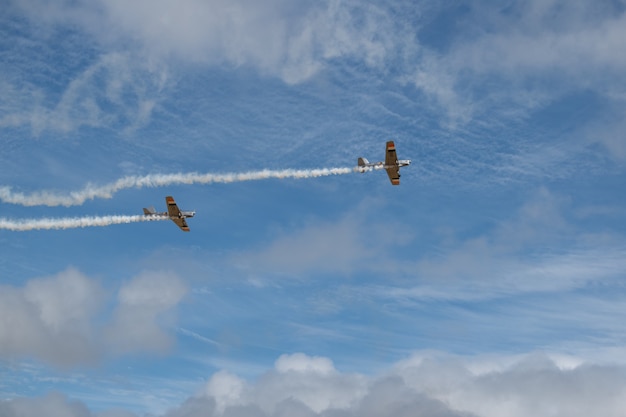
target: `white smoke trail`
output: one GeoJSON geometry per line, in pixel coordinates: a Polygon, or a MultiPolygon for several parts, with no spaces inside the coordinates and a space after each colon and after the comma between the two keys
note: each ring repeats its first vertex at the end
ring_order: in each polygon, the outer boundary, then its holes
{"type": "Polygon", "coordinates": [[[346,174],[357,171],[353,168],[324,168],[322,169],[300,170],[289,169],[285,170],[266,170],[242,173],[228,173],[222,174],[202,173],[190,173],[160,174],[141,176],[132,176],[124,177],[112,183],[100,186],[89,184],[81,190],[71,192],[67,194],[59,194],[49,191],[43,191],[26,194],[12,191],[10,187],[0,187],[0,200],[5,203],[10,203],[25,206],[71,206],[82,205],[85,201],[100,198],[107,199],[120,190],[132,188],[157,187],[178,184],[197,184],[228,183],[268,179],[284,179],[288,178],[301,179],[346,174]]]}
{"type": "Polygon", "coordinates": [[[170,218],[166,216],[122,215],[110,215],[108,216],[98,216],[65,218],[53,218],[31,219],[12,220],[3,218],[0,218],[0,230],[22,231],[77,228],[92,227],[101,227],[110,225],[149,221],[166,220],[170,218]]]}

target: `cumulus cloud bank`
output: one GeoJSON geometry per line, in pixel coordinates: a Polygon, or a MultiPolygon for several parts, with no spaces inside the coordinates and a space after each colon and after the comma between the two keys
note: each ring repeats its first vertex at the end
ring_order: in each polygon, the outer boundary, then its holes
{"type": "MultiPolygon", "coordinates": [[[[583,416],[596,415],[621,417],[626,406],[626,369],[622,366],[605,366],[571,362],[543,354],[493,358],[467,358],[431,353],[416,354],[396,364],[382,375],[370,376],[339,372],[328,358],[310,356],[300,353],[280,356],[273,367],[254,382],[249,382],[225,370],[215,372],[207,382],[203,390],[180,405],[161,415],[165,417],[223,417],[301,417],[363,417],[402,416],[471,417],[583,416]]],[[[91,412],[82,403],[68,400],[58,393],[41,398],[19,398],[0,403],[0,416],[5,417],[38,417],[44,409],[47,415],[86,416],[130,416],[127,411],[91,412]]]]}
{"type": "Polygon", "coordinates": [[[227,416],[406,416],[422,415],[437,416],[526,416],[530,415],[583,416],[593,414],[618,416],[626,405],[623,395],[626,391],[626,370],[622,367],[609,367],[586,365],[570,368],[562,366],[560,362],[542,354],[528,355],[501,366],[496,360],[489,365],[483,363],[480,372],[473,360],[432,354],[416,355],[397,364],[384,375],[374,377],[338,372],[328,358],[311,357],[303,354],[282,355],[276,362],[274,369],[266,373],[255,384],[249,384],[229,374],[222,372],[214,374],[207,384],[208,389],[204,394],[190,400],[178,409],[168,413],[168,417],[204,415],[227,416]],[[189,407],[197,407],[201,402],[210,413],[194,413],[189,407]]]}
{"type": "Polygon", "coordinates": [[[107,300],[106,293],[97,281],[86,276],[75,268],[70,268],[54,276],[30,280],[24,287],[0,286],[0,358],[34,358],[59,366],[71,366],[96,360],[103,355],[115,355],[140,351],[161,352],[171,344],[170,336],[162,327],[164,318],[178,303],[186,293],[186,289],[180,278],[172,274],[146,272],[134,278],[119,289],[117,305],[111,313],[102,310],[107,300]],[[101,313],[105,317],[111,316],[102,328],[100,323],[101,313]]]}

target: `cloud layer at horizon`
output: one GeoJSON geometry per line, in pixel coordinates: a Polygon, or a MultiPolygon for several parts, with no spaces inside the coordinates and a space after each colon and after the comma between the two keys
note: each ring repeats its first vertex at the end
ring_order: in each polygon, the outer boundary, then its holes
{"type": "MultiPolygon", "coordinates": [[[[197,394],[159,416],[232,416],[366,416],[377,417],[391,414],[400,416],[422,414],[453,417],[481,416],[490,417],[501,416],[518,417],[530,415],[583,416],[598,412],[606,416],[620,416],[625,406],[626,370],[623,366],[590,365],[571,357],[553,358],[542,353],[515,357],[467,358],[442,355],[435,352],[415,353],[377,376],[339,372],[328,358],[310,356],[300,353],[282,355],[276,360],[274,368],[266,371],[255,382],[248,382],[228,371],[218,371],[211,376],[197,394]]],[[[73,417],[104,416],[132,416],[136,414],[120,410],[91,411],[80,401],[71,400],[58,393],[51,393],[44,397],[32,399],[16,398],[0,403],[0,413],[3,417],[30,416],[59,413],[73,417]]]]}

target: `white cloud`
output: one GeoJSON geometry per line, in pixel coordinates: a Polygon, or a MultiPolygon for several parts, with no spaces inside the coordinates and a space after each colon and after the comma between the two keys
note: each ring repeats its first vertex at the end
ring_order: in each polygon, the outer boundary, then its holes
{"type": "Polygon", "coordinates": [[[271,242],[255,251],[239,254],[233,257],[234,263],[251,274],[263,273],[267,276],[284,276],[293,277],[306,275],[315,272],[326,273],[330,272],[348,275],[362,270],[383,271],[387,263],[381,260],[394,247],[404,245],[413,238],[412,233],[393,220],[387,220],[384,224],[367,218],[371,204],[378,204],[366,199],[361,205],[347,215],[335,221],[312,221],[295,232],[277,234],[271,242]]]}
{"type": "MultiPolygon", "coordinates": [[[[387,219],[384,224],[363,214],[368,210],[357,209],[333,222],[311,222],[305,227],[290,233],[276,233],[276,237],[258,250],[233,254],[226,259],[251,278],[252,285],[263,288],[275,278],[296,277],[303,279],[314,273],[351,277],[362,273],[366,276],[356,284],[347,281],[329,291],[320,294],[312,293],[309,301],[320,311],[338,313],[345,305],[365,299],[376,303],[388,299],[411,304],[420,300],[482,300],[534,293],[567,292],[597,284],[613,285],[626,267],[626,241],[617,234],[597,236],[582,233],[572,219],[575,209],[572,199],[541,186],[530,194],[518,207],[497,218],[489,218],[489,224],[477,234],[443,234],[434,247],[402,257],[397,254],[413,236],[432,232],[427,225],[394,224],[387,219]],[[373,282],[375,274],[393,279],[373,282]]],[[[367,207],[367,200],[361,208],[367,207]]]]}
{"type": "Polygon", "coordinates": [[[622,53],[626,36],[626,14],[620,5],[609,1],[573,1],[555,0],[518,2],[492,7],[469,7],[470,12],[463,16],[463,29],[450,32],[451,44],[445,51],[423,50],[413,75],[412,82],[445,109],[453,123],[474,120],[481,115],[489,114],[491,119],[498,115],[517,120],[528,115],[528,111],[542,106],[573,91],[591,91],[604,96],[622,94],[626,89],[622,75],[626,67],[626,56],[622,53]]]}
{"type": "MultiPolygon", "coordinates": [[[[322,357],[313,357],[300,353],[290,355],[286,354],[277,359],[274,370],[265,373],[256,384],[251,384],[226,371],[219,371],[211,377],[202,396],[195,400],[215,405],[215,415],[227,415],[250,412],[252,409],[252,415],[286,415],[287,410],[306,415],[315,415],[329,409],[347,410],[366,393],[365,377],[358,375],[344,375],[336,371],[330,359],[322,357]]],[[[178,411],[171,414],[178,415],[178,411]]]]}
{"type": "Polygon", "coordinates": [[[84,362],[94,358],[97,354],[91,322],[94,314],[103,300],[103,293],[98,283],[89,279],[74,268],[70,268],[52,277],[32,280],[23,288],[15,288],[4,286],[0,292],[0,355],[11,357],[28,357],[33,356],[61,365],[84,362]]]}
{"type": "Polygon", "coordinates": [[[227,406],[231,407],[241,404],[241,398],[246,384],[244,380],[227,371],[219,371],[212,376],[206,385],[205,392],[207,397],[214,398],[217,412],[223,412],[227,406]]]}
{"type": "Polygon", "coordinates": [[[89,417],[93,415],[83,403],[76,401],[68,401],[62,394],[56,393],[51,393],[44,397],[32,399],[20,398],[0,403],[0,416],[5,417],[33,417],[37,416],[64,417],[89,417]]]}
{"type": "MultiPolygon", "coordinates": [[[[58,98],[56,94],[46,88],[32,84],[29,79],[11,79],[0,82],[0,90],[3,94],[2,106],[5,110],[0,118],[0,127],[16,127],[27,126],[31,128],[33,135],[38,136],[47,130],[66,134],[82,127],[97,127],[119,125],[123,131],[131,131],[146,124],[160,99],[160,95],[167,81],[167,74],[165,70],[136,59],[125,53],[105,53],[91,63],[87,68],[77,73],[64,85],[64,89],[58,98]]],[[[15,69],[25,76],[31,74],[32,68],[15,69]]],[[[46,62],[45,65],[55,66],[55,62],[46,62]]],[[[47,69],[54,74],[58,72],[54,69],[47,69]]],[[[48,80],[57,83],[61,80],[48,80]]]]}
{"type": "Polygon", "coordinates": [[[334,365],[330,359],[323,357],[312,357],[299,353],[291,355],[281,355],[276,362],[275,365],[276,370],[280,373],[286,373],[291,371],[296,372],[310,372],[325,375],[335,372],[334,365]]]}
{"type": "Polygon", "coordinates": [[[445,281],[449,284],[462,284],[461,292],[471,297],[478,295],[488,297],[500,293],[508,294],[519,291],[553,291],[573,288],[603,277],[613,277],[623,263],[618,260],[623,248],[613,246],[599,250],[595,247],[590,247],[576,233],[575,227],[566,220],[567,199],[544,188],[540,188],[511,216],[497,223],[491,230],[449,246],[442,256],[422,258],[417,264],[415,272],[426,283],[445,281]],[[554,250],[563,241],[569,242],[568,249],[554,250]],[[474,287],[474,291],[468,291],[468,287],[474,287]]]}
{"type": "MultiPolygon", "coordinates": [[[[371,377],[334,371],[323,376],[315,372],[283,372],[269,371],[254,384],[247,383],[243,389],[238,379],[238,390],[229,391],[231,405],[210,415],[220,416],[281,416],[288,408],[294,415],[313,416],[366,416],[411,415],[509,417],[528,416],[578,416],[593,415],[619,416],[626,405],[626,369],[621,365],[610,366],[587,364],[583,360],[568,358],[566,367],[556,366],[564,361],[560,355],[553,356],[540,353],[507,357],[487,358],[460,357],[431,352],[419,352],[413,357],[398,363],[383,375],[371,377]],[[478,362],[481,372],[474,371],[478,362]],[[236,391],[240,397],[231,395],[236,391]]],[[[215,399],[209,392],[195,399],[196,404],[204,402],[211,404],[215,399]]],[[[299,353],[298,360],[316,360],[299,353]]],[[[173,410],[171,416],[182,415],[173,410]]],[[[287,355],[291,359],[297,355],[287,355]]]]}
{"type": "Polygon", "coordinates": [[[448,401],[457,408],[472,410],[476,415],[493,416],[553,415],[564,416],[586,416],[592,414],[620,416],[625,405],[624,368],[584,366],[568,371],[559,370],[547,359],[544,364],[532,361],[519,363],[503,372],[482,376],[475,379],[472,384],[449,394],[448,401]]]}
{"type": "Polygon", "coordinates": [[[584,135],[588,138],[588,142],[593,143],[599,143],[606,148],[610,157],[623,163],[626,159],[626,98],[615,99],[613,105],[620,108],[615,115],[606,115],[598,121],[593,123],[585,129],[584,135]]]}
{"type": "Polygon", "coordinates": [[[296,275],[301,272],[314,270],[329,271],[341,271],[348,274],[359,262],[374,254],[365,243],[366,236],[362,233],[358,222],[349,218],[345,218],[335,223],[318,223],[307,227],[295,233],[278,237],[265,248],[256,253],[248,254],[241,257],[252,271],[262,270],[285,275],[296,275]]]}
{"type": "Polygon", "coordinates": [[[411,80],[416,87],[421,90],[429,97],[446,110],[450,118],[454,123],[459,122],[463,123],[469,121],[473,112],[473,106],[465,100],[456,92],[457,74],[453,73],[440,62],[438,56],[424,52],[423,58],[411,80]]]}
{"type": "Polygon", "coordinates": [[[415,275],[421,279],[419,284],[406,287],[381,285],[354,287],[350,291],[356,294],[364,294],[373,299],[387,299],[397,303],[414,303],[427,300],[474,301],[496,299],[524,294],[555,293],[572,291],[594,285],[612,285],[624,275],[626,247],[609,247],[573,251],[569,253],[554,255],[544,255],[528,260],[519,255],[507,254],[496,255],[486,246],[466,245],[462,248],[449,254],[444,258],[420,263],[414,271],[415,275]]]}
{"type": "Polygon", "coordinates": [[[373,67],[384,67],[387,57],[402,45],[395,41],[397,30],[389,16],[375,5],[346,0],[333,0],[325,2],[301,2],[296,5],[284,0],[270,0],[261,2],[246,0],[227,0],[138,1],[131,3],[121,1],[75,2],[30,0],[18,4],[25,14],[39,21],[65,25],[77,25],[93,35],[105,45],[127,45],[131,40],[150,55],[216,65],[227,64],[233,66],[249,65],[265,73],[280,77],[288,83],[296,83],[308,79],[322,68],[327,60],[339,57],[354,57],[373,67]]]}
{"type": "Polygon", "coordinates": [[[107,298],[98,281],[90,278],[72,267],[54,276],[30,280],[22,289],[9,286],[0,287],[0,357],[15,358],[35,358],[58,366],[71,366],[95,360],[104,354],[122,354],[140,351],[153,351],[160,352],[167,348],[172,341],[162,326],[167,323],[167,314],[178,304],[185,292],[185,287],[177,276],[158,273],[143,273],[120,289],[117,306],[107,324],[108,314],[103,309],[107,298]],[[105,317],[105,332],[100,325],[101,317],[105,317]]]}
{"type": "Polygon", "coordinates": [[[180,302],[187,290],[181,279],[171,273],[157,273],[152,272],[141,274],[126,284],[122,286],[118,294],[118,304],[113,314],[113,320],[105,330],[106,339],[114,351],[120,353],[127,353],[146,350],[160,352],[165,351],[172,344],[172,339],[161,327],[167,313],[180,302]]]}
{"type": "MultiPolygon", "coordinates": [[[[457,417],[476,417],[577,416],[600,415],[608,417],[621,416],[626,405],[626,368],[623,364],[603,365],[590,363],[580,358],[568,358],[566,367],[561,356],[538,352],[530,354],[494,357],[463,357],[434,352],[419,352],[396,364],[380,375],[368,376],[337,371],[322,375],[316,372],[302,371],[281,372],[271,369],[254,382],[246,381],[224,370],[216,372],[209,380],[204,391],[164,414],[168,417],[223,416],[233,417],[260,416],[355,417],[410,416],[419,415],[457,417]]],[[[0,403],[0,416],[5,417],[38,417],[45,406],[46,415],[83,416],[99,415],[104,416],[131,415],[122,410],[103,414],[90,412],[82,403],[69,401],[58,393],[41,398],[17,398],[0,403]]],[[[299,354],[282,356],[286,358],[298,357],[298,361],[315,361],[321,359],[299,354]]]]}
{"type": "Polygon", "coordinates": [[[313,357],[300,353],[290,355],[283,355],[276,361],[274,370],[265,374],[250,394],[252,402],[269,414],[274,413],[279,405],[291,400],[304,405],[316,414],[328,409],[346,410],[359,398],[365,394],[365,381],[363,376],[342,374],[336,371],[330,359],[321,357],[313,357]]]}
{"type": "MultiPolygon", "coordinates": [[[[582,78],[598,70],[608,75],[613,75],[624,70],[626,66],[626,58],[621,54],[615,53],[623,48],[623,40],[626,35],[626,14],[610,14],[591,28],[575,24],[560,30],[554,26],[540,27],[534,24],[529,27],[518,26],[503,32],[484,35],[476,41],[460,46],[454,53],[455,65],[481,73],[501,73],[512,77],[533,75],[543,73],[560,74],[574,77],[574,81],[583,81],[582,78]]],[[[567,9],[566,2],[560,2],[567,9]]],[[[603,82],[594,78],[593,82],[603,82]]]]}
{"type": "MultiPolygon", "coordinates": [[[[572,206],[570,199],[545,188],[539,188],[515,211],[498,221],[492,219],[492,226],[475,235],[460,237],[445,234],[436,251],[429,251],[409,259],[394,260],[382,255],[384,275],[396,277],[393,283],[360,284],[343,288],[331,297],[326,296],[319,302],[328,306],[338,306],[346,302],[346,294],[373,300],[391,300],[395,303],[412,303],[427,300],[460,300],[473,301],[494,299],[514,295],[571,291],[591,285],[603,284],[611,285],[621,278],[626,267],[626,241],[618,234],[598,237],[581,234],[575,223],[569,222],[572,206]]],[[[371,265],[364,261],[370,273],[373,269],[371,265]]]]}

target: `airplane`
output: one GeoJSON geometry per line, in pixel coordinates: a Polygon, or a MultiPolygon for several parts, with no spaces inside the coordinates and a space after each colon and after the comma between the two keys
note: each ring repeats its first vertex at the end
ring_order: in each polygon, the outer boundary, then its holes
{"type": "Polygon", "coordinates": [[[166,199],[167,208],[168,212],[156,212],[154,207],[147,208],[143,208],[144,215],[146,216],[165,217],[169,217],[182,231],[189,232],[190,230],[185,219],[188,218],[194,217],[196,211],[181,211],[178,207],[173,197],[168,195],[165,199],[166,199]]]}
{"type": "Polygon", "coordinates": [[[386,144],[386,154],[385,161],[383,162],[370,163],[367,159],[362,157],[358,158],[358,165],[357,170],[362,173],[375,169],[384,169],[386,170],[392,185],[400,185],[400,169],[401,167],[410,165],[411,160],[398,160],[396,152],[394,141],[388,141],[386,144]]]}

